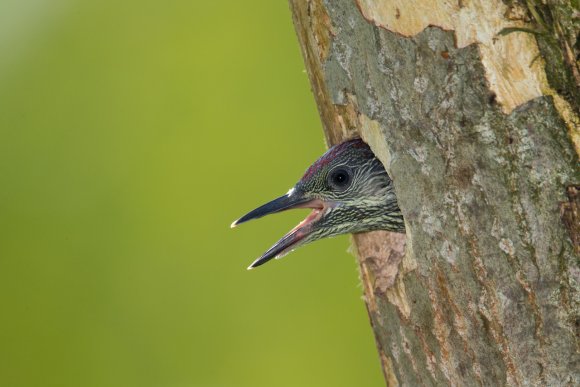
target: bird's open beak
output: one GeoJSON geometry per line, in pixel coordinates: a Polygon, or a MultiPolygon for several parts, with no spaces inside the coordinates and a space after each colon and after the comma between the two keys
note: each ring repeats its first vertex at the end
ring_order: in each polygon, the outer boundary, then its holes
{"type": "Polygon", "coordinates": [[[232,223],[231,228],[235,227],[239,224],[271,214],[290,209],[297,208],[312,208],[313,210],[304,220],[289,232],[247,268],[252,269],[265,263],[274,258],[280,258],[290,252],[301,244],[300,242],[313,231],[312,225],[321,218],[326,209],[324,203],[319,200],[304,197],[302,193],[293,189],[288,193],[263,205],[248,213],[232,223]]]}

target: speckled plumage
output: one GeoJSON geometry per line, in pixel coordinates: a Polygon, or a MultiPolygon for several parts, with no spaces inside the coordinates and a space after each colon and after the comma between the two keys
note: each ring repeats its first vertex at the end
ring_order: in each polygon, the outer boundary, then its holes
{"type": "Polygon", "coordinates": [[[367,144],[358,138],[334,146],[309,167],[298,183],[287,194],[252,211],[232,224],[232,226],[272,213],[292,208],[314,208],[313,212],[300,224],[287,234],[252,264],[250,268],[258,266],[273,258],[279,258],[298,247],[316,240],[347,233],[354,233],[377,230],[404,232],[403,218],[397,203],[392,181],[381,163],[374,155],[367,144]]]}

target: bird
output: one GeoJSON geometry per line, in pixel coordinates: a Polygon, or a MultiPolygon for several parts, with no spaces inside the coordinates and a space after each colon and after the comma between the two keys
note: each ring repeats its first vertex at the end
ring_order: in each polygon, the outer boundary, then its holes
{"type": "Polygon", "coordinates": [[[249,270],[264,264],[274,258],[280,258],[299,247],[320,239],[348,233],[357,233],[378,230],[384,230],[404,233],[405,229],[404,220],[396,198],[393,182],[380,161],[376,157],[368,145],[360,137],[333,146],[309,167],[299,181],[285,194],[249,212],[231,224],[232,228],[250,220],[286,210],[300,208],[312,208],[311,213],[249,266],[249,270]]]}

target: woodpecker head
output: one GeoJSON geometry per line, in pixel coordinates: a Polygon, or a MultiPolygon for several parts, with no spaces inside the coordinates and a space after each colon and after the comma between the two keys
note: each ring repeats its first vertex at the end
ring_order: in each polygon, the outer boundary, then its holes
{"type": "Polygon", "coordinates": [[[404,231],[403,219],[397,203],[392,182],[380,161],[374,155],[367,144],[358,138],[332,147],[309,168],[295,186],[284,195],[250,212],[232,223],[232,228],[244,222],[270,214],[293,208],[313,208],[312,212],[301,222],[248,267],[250,269],[261,265],[273,258],[280,258],[298,247],[316,240],[341,234],[362,232],[375,230],[404,231]]]}

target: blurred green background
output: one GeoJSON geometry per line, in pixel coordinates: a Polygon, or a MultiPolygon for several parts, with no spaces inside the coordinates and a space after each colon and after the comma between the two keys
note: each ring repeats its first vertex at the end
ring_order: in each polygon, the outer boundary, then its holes
{"type": "Polygon", "coordinates": [[[249,273],[246,266],[307,214],[301,211],[271,216],[230,231],[229,224],[245,212],[287,191],[324,149],[323,136],[286,0],[220,1],[0,0],[0,386],[162,386],[362,386],[383,385],[379,363],[363,300],[354,258],[347,253],[348,236],[317,242],[249,273]]]}

